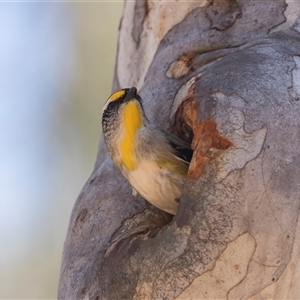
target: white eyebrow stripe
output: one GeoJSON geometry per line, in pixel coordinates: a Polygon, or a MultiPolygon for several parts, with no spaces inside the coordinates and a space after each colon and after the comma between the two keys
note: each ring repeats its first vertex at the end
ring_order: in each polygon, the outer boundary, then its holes
{"type": "Polygon", "coordinates": [[[103,112],[107,109],[108,105],[112,102],[110,99],[110,97],[105,103],[102,109],[102,114],[103,116],[103,112]]]}

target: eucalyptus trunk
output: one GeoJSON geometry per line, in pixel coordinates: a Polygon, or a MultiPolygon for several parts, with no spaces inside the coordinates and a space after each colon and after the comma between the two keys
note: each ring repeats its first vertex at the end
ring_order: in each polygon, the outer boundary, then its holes
{"type": "Polygon", "coordinates": [[[300,202],[300,4],[296,1],[271,0],[267,1],[219,0],[172,2],[148,0],[125,1],[120,29],[113,89],[136,86],[142,98],[146,114],[150,121],[191,143],[194,153],[177,214],[173,217],[153,207],[139,196],[134,196],[128,183],[111,161],[102,139],[94,171],[83,188],[73,210],[63,256],[58,299],[262,299],[293,299],[300,298],[300,224],[299,220],[300,202]]]}

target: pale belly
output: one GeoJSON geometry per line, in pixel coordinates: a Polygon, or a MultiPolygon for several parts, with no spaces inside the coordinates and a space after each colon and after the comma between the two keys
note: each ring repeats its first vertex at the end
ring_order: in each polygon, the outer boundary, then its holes
{"type": "Polygon", "coordinates": [[[171,214],[176,214],[178,205],[178,198],[181,196],[184,179],[181,175],[177,175],[173,173],[169,173],[162,169],[157,168],[153,163],[141,163],[139,168],[126,174],[124,174],[132,186],[140,195],[151,203],[155,206],[171,214]]]}

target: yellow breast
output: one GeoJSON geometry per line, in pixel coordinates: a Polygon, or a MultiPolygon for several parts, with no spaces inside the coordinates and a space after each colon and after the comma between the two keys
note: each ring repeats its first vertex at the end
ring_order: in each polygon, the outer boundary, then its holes
{"type": "Polygon", "coordinates": [[[123,111],[124,134],[121,140],[120,148],[121,160],[122,164],[129,170],[135,170],[137,167],[137,162],[135,152],[135,144],[137,132],[142,126],[142,112],[140,106],[138,102],[132,99],[125,107],[123,111]]]}

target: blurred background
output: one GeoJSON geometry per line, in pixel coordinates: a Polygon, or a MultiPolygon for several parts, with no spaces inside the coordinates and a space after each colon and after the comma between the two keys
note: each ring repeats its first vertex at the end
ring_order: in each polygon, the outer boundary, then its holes
{"type": "Polygon", "coordinates": [[[64,240],[66,236],[71,211],[78,194],[92,171],[96,156],[98,144],[101,133],[100,120],[102,105],[110,94],[111,90],[117,44],[118,28],[123,6],[123,2],[28,2],[8,3],[1,2],[0,7],[0,186],[0,299],[56,299],[57,290],[64,240]]]}

